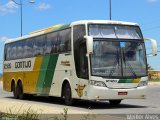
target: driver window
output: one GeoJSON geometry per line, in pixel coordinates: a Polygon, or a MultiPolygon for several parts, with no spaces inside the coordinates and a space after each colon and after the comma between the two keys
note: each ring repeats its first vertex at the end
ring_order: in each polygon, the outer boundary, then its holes
{"type": "Polygon", "coordinates": [[[80,77],[85,79],[88,78],[88,63],[86,55],[87,51],[86,46],[86,42],[84,42],[80,44],[80,52],[79,50],[80,54],[79,52],[80,56],[80,77]]]}

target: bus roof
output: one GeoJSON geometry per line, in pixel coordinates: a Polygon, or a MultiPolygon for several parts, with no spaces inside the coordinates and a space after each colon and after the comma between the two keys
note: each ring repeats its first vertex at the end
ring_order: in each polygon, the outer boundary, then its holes
{"type": "Polygon", "coordinates": [[[71,23],[71,25],[85,24],[111,24],[124,25],[129,25],[138,26],[138,24],[137,23],[129,22],[120,21],[106,20],[83,20],[79,21],[76,21],[71,23]]]}
{"type": "Polygon", "coordinates": [[[56,31],[70,27],[75,25],[84,24],[110,24],[125,25],[138,26],[138,25],[137,23],[127,22],[121,21],[105,20],[79,20],[81,21],[77,21],[70,23],[72,24],[63,24],[65,25],[61,24],[57,24],[57,25],[46,28],[40,30],[34,31],[27,35],[20,37],[12,39],[8,39],[5,43],[5,44],[8,43],[9,43],[25,39],[33,37],[40,35],[44,35],[43,34],[51,32],[56,31]]]}

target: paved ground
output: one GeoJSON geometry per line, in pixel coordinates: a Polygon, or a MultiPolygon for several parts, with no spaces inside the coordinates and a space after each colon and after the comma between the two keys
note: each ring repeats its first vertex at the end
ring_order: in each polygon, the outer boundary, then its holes
{"type": "MultiPolygon", "coordinates": [[[[109,115],[108,117],[107,115],[107,119],[113,119],[112,115],[112,113],[114,117],[116,113],[118,117],[117,120],[122,118],[118,118],[122,115],[119,114],[152,114],[150,113],[159,114],[160,112],[160,83],[150,83],[147,90],[147,99],[143,100],[139,100],[135,99],[136,100],[123,100],[121,105],[120,105],[116,107],[111,106],[108,102],[98,102],[84,101],[80,101],[76,103],[76,105],[71,107],[65,106],[62,100],[58,98],[50,97],[34,97],[31,99],[24,100],[20,100],[14,99],[12,94],[7,92],[4,92],[2,89],[2,84],[0,84],[0,111],[4,112],[9,110],[9,108],[12,108],[13,111],[16,112],[19,110],[24,108],[25,109],[31,108],[38,112],[38,113],[51,114],[58,114],[62,113],[64,108],[68,108],[69,110],[68,109],[69,114],[86,114],[91,113],[109,115]]],[[[21,112],[24,111],[23,109],[21,112]]]]}

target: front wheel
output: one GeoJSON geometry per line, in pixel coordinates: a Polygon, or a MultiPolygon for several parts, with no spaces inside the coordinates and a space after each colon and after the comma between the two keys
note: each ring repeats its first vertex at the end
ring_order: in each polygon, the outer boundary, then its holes
{"type": "Polygon", "coordinates": [[[109,100],[109,102],[110,104],[116,106],[114,105],[119,105],[120,104],[122,100],[109,100]]]}
{"type": "Polygon", "coordinates": [[[65,104],[69,106],[73,104],[73,101],[72,97],[71,88],[69,84],[70,83],[66,83],[64,90],[63,88],[64,92],[64,96],[65,104]]]}

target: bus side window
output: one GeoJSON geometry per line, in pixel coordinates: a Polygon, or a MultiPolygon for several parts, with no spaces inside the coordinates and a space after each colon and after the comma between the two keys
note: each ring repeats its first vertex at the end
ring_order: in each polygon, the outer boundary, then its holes
{"type": "Polygon", "coordinates": [[[10,47],[8,46],[11,44],[7,44],[6,46],[5,44],[4,56],[4,60],[9,60],[10,59],[9,56],[9,51],[10,47]]]}
{"type": "Polygon", "coordinates": [[[45,55],[44,54],[46,43],[46,35],[43,35],[41,39],[41,45],[40,52],[41,50],[41,55],[45,55]]]}
{"type": "Polygon", "coordinates": [[[8,44],[7,51],[7,60],[11,60],[11,54],[10,56],[11,48],[11,44],[8,44]]]}
{"type": "Polygon", "coordinates": [[[64,52],[65,51],[64,46],[65,42],[64,44],[65,39],[64,35],[65,37],[65,30],[63,30],[59,32],[58,39],[57,43],[59,47],[58,51],[60,52],[64,52]]]}
{"type": "Polygon", "coordinates": [[[51,34],[51,53],[57,53],[58,51],[58,45],[57,41],[58,37],[58,34],[59,33],[55,32],[51,34]]]}
{"type": "Polygon", "coordinates": [[[12,60],[16,59],[16,44],[15,43],[11,43],[11,47],[10,56],[11,61],[12,60]]]}
{"type": "Polygon", "coordinates": [[[17,59],[22,59],[23,58],[24,50],[24,46],[25,42],[24,44],[25,41],[19,41],[18,43],[17,41],[16,48],[16,52],[17,56],[16,54],[17,58],[16,56],[17,59]]]}
{"type": "Polygon", "coordinates": [[[52,39],[51,35],[52,33],[48,34],[47,33],[46,40],[46,44],[44,54],[50,54],[51,52],[51,37],[52,39]]]}
{"type": "Polygon", "coordinates": [[[61,39],[60,46],[60,51],[63,52],[70,51],[71,49],[71,29],[70,28],[68,29],[62,30],[59,35],[60,41],[61,39]]]}
{"type": "Polygon", "coordinates": [[[65,46],[64,45],[65,49],[64,47],[65,51],[70,51],[71,49],[71,29],[69,29],[71,28],[67,29],[65,34],[64,37],[65,39],[64,44],[65,46]]]}
{"type": "Polygon", "coordinates": [[[27,38],[24,48],[24,55],[23,53],[24,57],[24,58],[31,57],[33,57],[33,43],[34,39],[32,38],[28,39],[27,38]]]}
{"type": "Polygon", "coordinates": [[[67,29],[57,32],[55,32],[47,34],[46,38],[46,42],[47,41],[45,45],[45,49],[44,54],[56,53],[65,52],[71,50],[71,29],[69,29],[71,28],[67,29]]]}
{"type": "Polygon", "coordinates": [[[46,37],[42,35],[42,36],[35,37],[35,41],[34,45],[33,49],[34,47],[34,56],[41,55],[45,54],[44,53],[44,37],[46,37]]]}
{"type": "Polygon", "coordinates": [[[28,40],[25,40],[24,50],[23,57],[24,58],[28,57],[27,55],[27,51],[28,45],[27,47],[28,40]]]}
{"type": "MultiPolygon", "coordinates": [[[[59,34],[57,34],[56,41],[55,45],[56,43],[55,47],[56,45],[56,53],[60,53],[61,51],[60,46],[61,48],[60,44],[61,45],[62,38],[61,37],[59,34]]],[[[59,31],[58,33],[60,33],[59,31]]]]}
{"type": "Polygon", "coordinates": [[[50,54],[57,53],[57,47],[56,43],[57,39],[57,34],[58,36],[57,32],[55,32],[47,34],[47,38],[46,36],[47,41],[46,45],[45,54],[50,54]]]}

